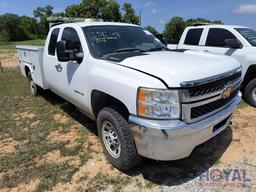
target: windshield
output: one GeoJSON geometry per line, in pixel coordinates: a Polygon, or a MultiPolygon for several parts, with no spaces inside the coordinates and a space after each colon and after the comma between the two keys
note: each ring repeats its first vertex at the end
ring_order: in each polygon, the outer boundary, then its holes
{"type": "Polygon", "coordinates": [[[252,29],[248,28],[238,28],[234,29],[236,30],[249,42],[252,46],[256,46],[256,31],[252,29]]]}
{"type": "Polygon", "coordinates": [[[91,52],[94,57],[98,58],[102,57],[106,55],[122,53],[140,52],[151,51],[159,51],[162,49],[166,49],[165,45],[163,44],[157,39],[149,32],[140,27],[130,26],[91,26],[89,27],[84,27],[83,29],[87,39],[91,52]]]}

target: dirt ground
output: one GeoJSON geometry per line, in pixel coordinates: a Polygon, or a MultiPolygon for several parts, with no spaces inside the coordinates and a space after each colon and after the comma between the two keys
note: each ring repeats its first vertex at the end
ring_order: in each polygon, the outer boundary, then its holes
{"type": "Polygon", "coordinates": [[[18,56],[16,52],[11,52],[13,51],[9,52],[5,51],[6,52],[1,52],[0,55],[0,60],[2,64],[3,67],[6,68],[10,68],[17,67],[19,64],[18,56]]]}
{"type": "MultiPolygon", "coordinates": [[[[199,146],[194,150],[190,157],[176,161],[162,162],[145,159],[135,168],[126,172],[122,172],[111,166],[107,161],[103,153],[102,147],[95,131],[96,125],[78,112],[69,104],[51,93],[38,98],[32,98],[21,91],[24,95],[0,98],[0,191],[6,192],[25,191],[96,191],[165,191],[233,191],[256,191],[256,149],[255,145],[256,131],[256,109],[249,106],[243,102],[235,112],[233,118],[232,125],[214,138],[199,146]],[[216,173],[222,174],[221,179],[216,179],[216,173]],[[226,178],[223,172],[229,170],[229,174],[226,178]],[[207,179],[206,173],[215,173],[207,179]]],[[[18,65],[17,55],[13,53],[0,54],[0,59],[4,67],[14,67],[18,65]]]]}

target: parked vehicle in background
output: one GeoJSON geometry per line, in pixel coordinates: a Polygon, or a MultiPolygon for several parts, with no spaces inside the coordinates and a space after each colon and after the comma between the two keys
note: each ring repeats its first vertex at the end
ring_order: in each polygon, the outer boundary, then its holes
{"type": "Polygon", "coordinates": [[[256,107],[256,31],[252,29],[245,27],[240,26],[218,25],[204,25],[202,26],[195,26],[187,27],[184,31],[178,45],[176,47],[173,44],[168,46],[170,49],[183,49],[196,50],[218,54],[220,54],[234,57],[239,61],[242,67],[243,79],[241,87],[242,92],[245,100],[252,106],[256,107]]]}
{"type": "Polygon", "coordinates": [[[131,24],[107,22],[86,21],[86,22],[63,24],[57,25],[51,28],[47,38],[45,47],[25,46],[17,46],[22,74],[27,77],[30,84],[32,95],[37,95],[40,89],[49,89],[73,104],[82,112],[92,119],[97,121],[98,134],[108,159],[113,165],[122,170],[128,169],[137,164],[142,156],[158,160],[175,160],[189,156],[193,149],[198,145],[208,140],[221,132],[229,125],[232,114],[240,102],[240,96],[239,91],[241,79],[241,68],[239,63],[231,57],[221,56],[193,51],[181,52],[171,51],[150,33],[142,28],[131,24]]]}

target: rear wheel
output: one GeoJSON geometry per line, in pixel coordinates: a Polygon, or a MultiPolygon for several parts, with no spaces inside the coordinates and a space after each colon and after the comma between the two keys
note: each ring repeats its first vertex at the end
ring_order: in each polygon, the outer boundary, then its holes
{"type": "Polygon", "coordinates": [[[39,89],[40,89],[34,82],[32,78],[31,72],[29,71],[27,75],[29,85],[30,91],[32,96],[38,96],[39,94],[39,89]]]}
{"type": "Polygon", "coordinates": [[[107,107],[101,110],[98,115],[97,120],[97,124],[98,134],[104,149],[104,152],[109,162],[119,169],[122,170],[126,170],[138,164],[141,159],[137,152],[134,140],[129,126],[127,122],[118,112],[111,108],[107,107]]]}
{"type": "Polygon", "coordinates": [[[254,107],[256,107],[256,79],[254,79],[248,83],[245,89],[245,95],[244,95],[246,102],[250,105],[254,107]]]}

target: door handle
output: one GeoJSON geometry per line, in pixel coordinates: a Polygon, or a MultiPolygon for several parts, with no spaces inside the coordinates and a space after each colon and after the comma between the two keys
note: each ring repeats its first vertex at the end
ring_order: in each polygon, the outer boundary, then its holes
{"type": "Polygon", "coordinates": [[[203,51],[209,53],[211,51],[207,50],[205,50],[203,51]]]}
{"type": "Polygon", "coordinates": [[[58,65],[55,65],[55,67],[57,71],[57,72],[61,72],[62,70],[62,66],[60,64],[56,64],[58,65]]]}

